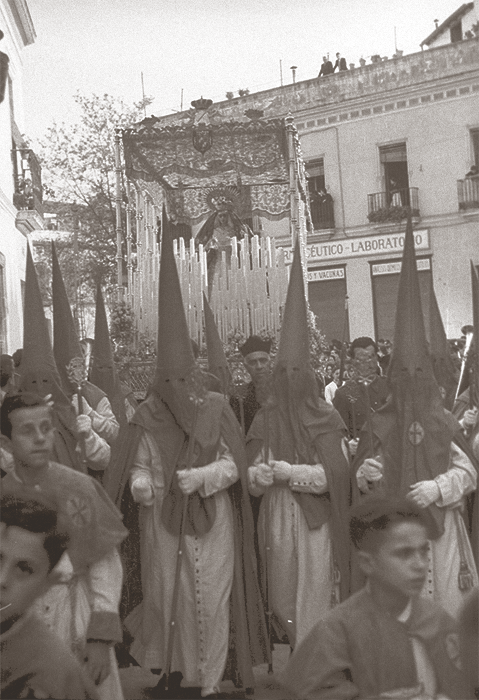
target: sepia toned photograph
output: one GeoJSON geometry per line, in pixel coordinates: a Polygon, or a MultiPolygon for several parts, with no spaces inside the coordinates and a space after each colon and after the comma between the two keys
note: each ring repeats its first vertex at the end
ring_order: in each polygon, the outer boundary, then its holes
{"type": "Polygon", "coordinates": [[[478,1],[294,0],[0,0],[0,699],[72,700],[479,700],[479,522],[477,494],[479,463],[479,6],[478,1]]]}

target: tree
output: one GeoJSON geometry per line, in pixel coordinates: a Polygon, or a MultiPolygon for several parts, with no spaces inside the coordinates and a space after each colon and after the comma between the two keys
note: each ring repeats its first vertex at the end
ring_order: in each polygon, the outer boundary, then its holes
{"type": "MultiPolygon", "coordinates": [[[[84,299],[93,298],[93,291],[98,280],[108,286],[112,285],[116,269],[115,172],[115,159],[114,142],[116,129],[126,127],[143,118],[143,109],[153,101],[151,97],[130,106],[109,94],[87,96],[77,93],[74,99],[79,108],[79,121],[71,126],[54,123],[40,142],[39,154],[41,158],[45,198],[51,200],[46,202],[45,210],[56,212],[60,230],[77,231],[78,253],[74,275],[69,275],[66,281],[71,301],[75,296],[75,290],[71,290],[72,278],[80,280],[84,299]]],[[[72,246],[65,246],[59,253],[60,260],[66,268],[72,269],[72,246]]]]}

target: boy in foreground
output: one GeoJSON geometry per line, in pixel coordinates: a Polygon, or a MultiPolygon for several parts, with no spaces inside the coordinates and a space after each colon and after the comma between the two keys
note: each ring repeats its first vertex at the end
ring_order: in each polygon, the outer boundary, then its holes
{"type": "Polygon", "coordinates": [[[466,697],[461,673],[457,668],[458,644],[453,621],[443,609],[435,603],[419,596],[427,574],[428,560],[428,528],[421,511],[407,501],[367,498],[352,510],[350,521],[350,537],[356,548],[360,567],[368,579],[365,587],[326,615],[295,650],[283,674],[282,681],[300,700],[368,698],[450,699],[466,697]]]}
{"type": "Polygon", "coordinates": [[[54,510],[36,500],[20,500],[4,495],[0,501],[1,515],[0,534],[0,640],[1,662],[1,697],[10,699],[32,697],[67,699],[97,698],[95,686],[61,642],[29,609],[34,600],[56,582],[57,575],[53,569],[66,549],[68,537],[56,529],[57,515],[54,510]]]}
{"type": "Polygon", "coordinates": [[[59,580],[35,600],[34,606],[36,613],[76,656],[80,662],[85,662],[88,675],[98,687],[98,694],[101,700],[119,700],[123,697],[113,645],[122,638],[118,609],[122,582],[122,568],[117,547],[126,535],[119,513],[99,483],[90,477],[51,460],[54,438],[54,428],[51,408],[40,396],[26,392],[6,397],[0,409],[2,437],[13,454],[14,467],[2,480],[2,493],[20,499],[45,498],[58,513],[58,526],[69,535],[68,548],[56,566],[59,580]]]}

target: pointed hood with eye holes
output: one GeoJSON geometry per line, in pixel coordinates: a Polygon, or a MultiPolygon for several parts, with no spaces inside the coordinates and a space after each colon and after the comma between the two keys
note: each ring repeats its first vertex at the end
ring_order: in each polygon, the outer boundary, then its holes
{"type": "Polygon", "coordinates": [[[42,300],[37,276],[29,244],[27,250],[24,309],[24,334],[22,360],[19,368],[20,378],[19,390],[35,393],[43,397],[51,393],[54,404],[54,418],[57,429],[54,460],[81,471],[80,461],[75,451],[76,443],[75,414],[68,398],[63,390],[59,373],[54,357],[48,326],[44,313],[42,300]]]}

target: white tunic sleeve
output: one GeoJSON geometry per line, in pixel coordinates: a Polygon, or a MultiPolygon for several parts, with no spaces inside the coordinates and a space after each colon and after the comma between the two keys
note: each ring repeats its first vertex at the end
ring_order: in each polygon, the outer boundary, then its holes
{"type": "Polygon", "coordinates": [[[199,490],[200,496],[207,497],[226,489],[237,481],[239,477],[238,471],[235,463],[227,445],[221,438],[216,460],[208,465],[199,468],[204,476],[204,481],[199,490]]]}
{"type": "Polygon", "coordinates": [[[447,472],[439,475],[435,479],[440,491],[440,497],[435,503],[440,507],[454,507],[460,504],[464,496],[476,489],[477,483],[477,473],[473,465],[467,456],[455,443],[451,443],[450,464],[447,472]]]}
{"type": "Polygon", "coordinates": [[[145,506],[152,505],[156,496],[161,498],[164,488],[164,483],[163,472],[159,452],[153,438],[146,430],[142,435],[139,442],[136,455],[130,473],[130,486],[133,498],[138,502],[145,506]]]}
{"type": "Polygon", "coordinates": [[[118,437],[119,429],[119,424],[112,410],[110,402],[105,395],[100,401],[95,409],[92,409],[89,415],[92,421],[93,430],[108,442],[112,442],[118,437]]]}
{"type": "Polygon", "coordinates": [[[121,597],[123,574],[121,560],[117,550],[114,548],[101,559],[93,563],[88,570],[88,582],[91,610],[91,614],[86,635],[87,639],[104,640],[110,642],[121,641],[122,633],[119,615],[119,605],[121,597]]]}
{"type": "Polygon", "coordinates": [[[318,494],[322,494],[328,490],[327,478],[323,467],[320,463],[313,465],[292,465],[292,475],[289,484],[290,488],[294,491],[318,494]]]}
{"type": "MultiPolygon", "coordinates": [[[[109,444],[92,429],[89,434],[84,440],[86,457],[89,463],[87,467],[98,471],[105,470],[108,466],[110,459],[111,450],[109,444]]],[[[77,453],[81,454],[81,445],[77,443],[76,450],[77,453]]]]}
{"type": "MultiPolygon", "coordinates": [[[[256,483],[256,476],[258,471],[257,467],[264,462],[264,448],[262,448],[256,457],[254,461],[253,465],[248,468],[248,489],[251,495],[257,497],[262,495],[266,492],[267,488],[256,483]]],[[[272,459],[272,455],[270,450],[269,454],[269,458],[272,459]]]]}

